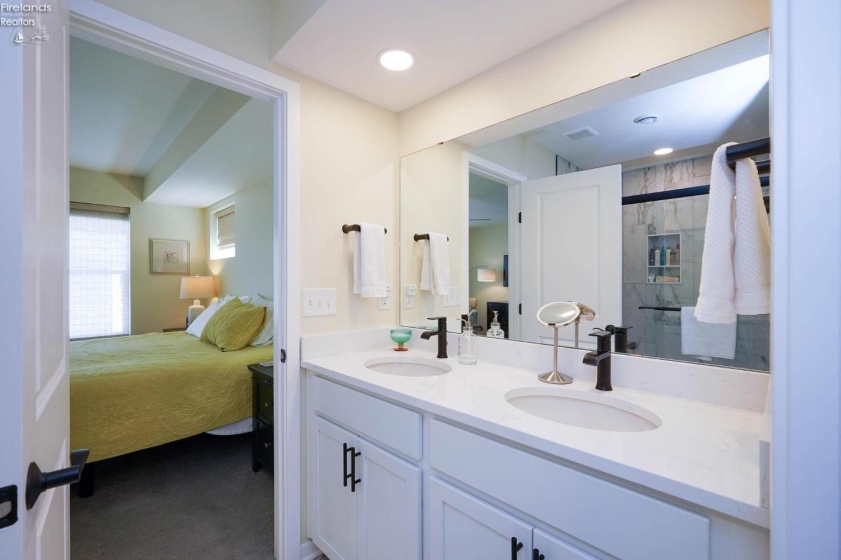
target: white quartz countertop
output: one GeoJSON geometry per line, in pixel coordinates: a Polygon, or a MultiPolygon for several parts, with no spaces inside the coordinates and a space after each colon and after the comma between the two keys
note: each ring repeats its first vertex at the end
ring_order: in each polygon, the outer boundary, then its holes
{"type": "MultiPolygon", "coordinates": [[[[443,361],[452,367],[451,373],[430,377],[408,377],[375,372],[364,367],[366,360],[396,356],[390,349],[360,352],[305,360],[302,366],[327,378],[514,442],[518,444],[607,474],[765,528],[769,527],[769,511],[760,506],[759,440],[763,414],[614,386],[610,394],[595,390],[591,382],[577,380],[570,385],[550,386],[539,381],[536,372],[481,361],[476,365],[461,365],[455,356],[443,361]],[[651,411],[663,421],[658,429],[640,432],[609,432],[571,426],[543,419],[519,410],[505,400],[505,394],[514,389],[549,387],[559,394],[586,393],[623,400],[651,411]]],[[[436,359],[434,353],[413,349],[401,356],[436,359]]]]}

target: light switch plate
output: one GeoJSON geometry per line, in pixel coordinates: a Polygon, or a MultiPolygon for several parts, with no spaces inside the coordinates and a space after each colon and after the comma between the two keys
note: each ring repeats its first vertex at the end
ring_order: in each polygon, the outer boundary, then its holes
{"type": "Polygon", "coordinates": [[[413,308],[415,305],[415,296],[413,295],[404,295],[403,300],[403,308],[413,308]]]}
{"type": "Polygon", "coordinates": [[[387,296],[383,298],[379,298],[378,304],[379,310],[390,310],[392,307],[392,285],[388,283],[387,288],[387,296]]]}
{"type": "Polygon", "coordinates": [[[327,316],[336,314],[336,292],[335,288],[320,288],[316,289],[303,289],[303,316],[327,316]]]}
{"type": "Polygon", "coordinates": [[[455,307],[459,305],[459,300],[458,291],[456,287],[451,287],[450,294],[442,296],[443,298],[443,307],[455,307]]]}

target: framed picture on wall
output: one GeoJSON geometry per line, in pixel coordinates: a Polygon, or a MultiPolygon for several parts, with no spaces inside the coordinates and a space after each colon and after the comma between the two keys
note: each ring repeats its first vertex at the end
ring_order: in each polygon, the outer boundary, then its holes
{"type": "Polygon", "coordinates": [[[157,239],[150,239],[150,274],[190,275],[190,241],[157,239]]]}

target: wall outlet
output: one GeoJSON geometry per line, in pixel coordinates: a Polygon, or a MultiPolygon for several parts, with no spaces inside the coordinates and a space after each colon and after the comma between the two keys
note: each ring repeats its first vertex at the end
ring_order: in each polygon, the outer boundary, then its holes
{"type": "Polygon", "coordinates": [[[327,316],[336,314],[336,292],[335,288],[329,288],[325,289],[303,289],[303,316],[327,316]]]}
{"type": "Polygon", "coordinates": [[[379,310],[390,310],[392,307],[392,285],[388,284],[387,287],[387,296],[383,298],[379,298],[378,303],[379,310]]]}
{"type": "Polygon", "coordinates": [[[459,300],[458,291],[456,287],[451,287],[450,294],[442,296],[443,298],[443,307],[457,307],[459,304],[459,300]]]}
{"type": "Polygon", "coordinates": [[[417,284],[408,284],[404,286],[403,295],[403,308],[413,308],[415,305],[415,298],[417,294],[417,284]]]}

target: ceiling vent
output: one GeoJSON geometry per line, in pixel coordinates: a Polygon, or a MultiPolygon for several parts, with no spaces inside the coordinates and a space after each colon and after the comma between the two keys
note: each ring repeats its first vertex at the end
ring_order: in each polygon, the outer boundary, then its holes
{"type": "Polygon", "coordinates": [[[599,134],[592,128],[588,126],[578,129],[563,134],[561,135],[571,141],[579,141],[591,137],[596,136],[599,134]]]}

